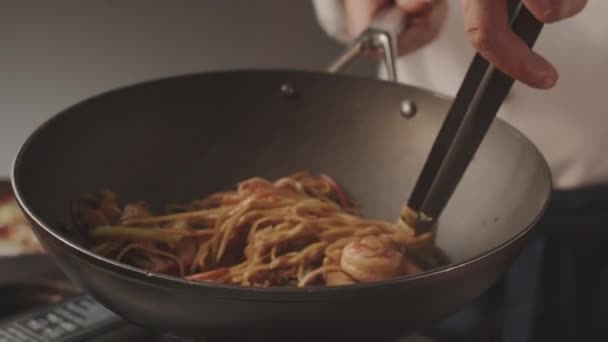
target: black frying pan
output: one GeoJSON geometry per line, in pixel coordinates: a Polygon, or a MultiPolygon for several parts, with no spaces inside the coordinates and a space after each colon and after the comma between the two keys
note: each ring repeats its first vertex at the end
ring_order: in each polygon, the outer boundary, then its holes
{"type": "Polygon", "coordinates": [[[155,330],[193,336],[252,335],[265,338],[278,337],[335,336],[365,338],[373,337],[376,341],[418,330],[450,313],[481,294],[503,273],[522,247],[548,201],[551,185],[549,169],[541,154],[522,134],[501,120],[495,121],[446,209],[436,234],[437,243],[449,257],[451,264],[422,273],[379,283],[343,287],[293,288],[251,288],[190,282],[168,276],[150,273],[94,255],[80,245],[78,239],[62,227],[69,222],[68,204],[74,195],[107,187],[117,192],[123,201],[146,200],[159,207],[170,202],[186,201],[233,186],[237,181],[256,175],[273,179],[303,168],[332,175],[360,202],[366,215],[392,221],[409,194],[450,103],[450,99],[419,88],[382,81],[320,73],[285,70],[259,71],[203,72],[137,84],[96,96],[65,110],[37,129],[20,151],[14,164],[13,187],[44,248],[55,257],[67,274],[107,307],[133,323],[155,330]],[[405,119],[400,109],[404,99],[414,103],[418,113],[405,119]]]}

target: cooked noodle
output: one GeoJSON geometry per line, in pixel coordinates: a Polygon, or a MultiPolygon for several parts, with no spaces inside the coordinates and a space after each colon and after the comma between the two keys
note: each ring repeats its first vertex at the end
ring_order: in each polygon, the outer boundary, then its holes
{"type": "Polygon", "coordinates": [[[412,229],[401,218],[394,224],[364,218],[357,214],[352,203],[332,179],[326,176],[314,176],[307,172],[300,172],[272,183],[262,178],[251,178],[240,183],[235,191],[221,192],[183,206],[173,206],[163,215],[152,215],[144,203],[133,203],[119,209],[114,193],[104,191],[79,197],[72,205],[73,218],[78,229],[88,238],[95,253],[147,270],[178,276],[194,281],[210,281],[247,286],[284,286],[339,285],[387,279],[420,271],[422,267],[413,262],[407,246],[428,246],[432,244],[429,235],[415,237],[412,229]]]}

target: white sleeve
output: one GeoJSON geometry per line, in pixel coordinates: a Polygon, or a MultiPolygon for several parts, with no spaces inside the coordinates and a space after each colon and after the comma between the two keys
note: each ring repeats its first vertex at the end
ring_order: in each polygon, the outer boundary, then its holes
{"type": "Polygon", "coordinates": [[[328,35],[336,39],[341,42],[347,42],[351,41],[347,33],[346,28],[344,15],[343,0],[312,0],[316,15],[320,25],[328,35]]]}

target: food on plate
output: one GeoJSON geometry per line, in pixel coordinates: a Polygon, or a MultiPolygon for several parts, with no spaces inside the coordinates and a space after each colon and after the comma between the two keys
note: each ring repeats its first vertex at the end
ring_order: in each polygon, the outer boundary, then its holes
{"type": "Polygon", "coordinates": [[[182,277],[192,281],[208,281],[246,286],[293,286],[302,287],[318,285],[335,286],[379,281],[419,272],[431,263],[435,249],[430,234],[416,236],[404,219],[400,218],[394,223],[363,218],[358,214],[354,204],[331,178],[325,175],[315,176],[308,172],[299,172],[272,182],[256,176],[239,183],[236,190],[216,193],[184,205],[172,205],[161,215],[153,213],[143,201],[120,206],[114,193],[106,190],[80,196],[71,203],[73,228],[87,240],[92,251],[103,256],[150,271],[182,277]],[[424,255],[423,260],[413,254],[424,255]]]}
{"type": "Polygon", "coordinates": [[[0,256],[13,256],[17,255],[38,253],[42,252],[42,248],[31,229],[31,227],[19,206],[15,198],[11,192],[7,190],[0,193],[0,256]]]}

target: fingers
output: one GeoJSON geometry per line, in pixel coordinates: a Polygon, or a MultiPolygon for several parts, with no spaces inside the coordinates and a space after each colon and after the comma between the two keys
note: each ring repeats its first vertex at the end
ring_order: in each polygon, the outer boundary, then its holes
{"type": "Polygon", "coordinates": [[[400,8],[405,14],[408,19],[408,28],[398,36],[398,54],[401,55],[411,52],[423,46],[433,40],[439,33],[447,15],[447,9],[448,5],[446,0],[342,0],[346,17],[346,30],[349,37],[354,38],[363,32],[370,24],[377,13],[385,7],[394,5],[400,8]]]}
{"type": "Polygon", "coordinates": [[[579,13],[586,5],[588,1],[586,0],[523,0],[523,2],[530,12],[541,21],[547,23],[553,22],[571,17],[579,13]]]}
{"type": "Polygon", "coordinates": [[[465,22],[466,33],[471,44],[491,63],[508,75],[532,87],[543,89],[551,88],[556,84],[558,77],[557,71],[546,59],[529,49],[525,43],[511,31],[508,21],[506,0],[462,0],[465,22]]]}
{"type": "Polygon", "coordinates": [[[408,16],[408,28],[398,36],[398,51],[399,55],[410,53],[420,48],[434,40],[440,33],[448,13],[448,2],[443,0],[398,0],[397,4],[408,16]]]}
{"type": "Polygon", "coordinates": [[[445,2],[446,1],[428,0],[397,0],[396,5],[403,10],[406,14],[419,14],[427,12],[433,8],[436,5],[441,2],[445,2]]]}
{"type": "Polygon", "coordinates": [[[370,24],[377,13],[382,9],[388,6],[396,5],[400,10],[404,12],[408,19],[408,28],[398,36],[398,54],[402,55],[413,51],[432,41],[439,33],[443,23],[447,15],[447,0],[395,0],[394,3],[390,0],[343,0],[343,4],[346,16],[346,27],[348,35],[353,38],[362,33],[370,24]]]}
{"type": "Polygon", "coordinates": [[[349,36],[353,38],[359,35],[367,28],[378,11],[390,2],[389,0],[343,0],[344,11],[346,18],[346,29],[349,36]]]}
{"type": "MultiPolygon", "coordinates": [[[[510,29],[507,21],[506,4],[505,0],[488,1],[484,0],[462,0],[465,22],[465,30],[472,45],[489,61],[502,71],[514,78],[536,88],[545,89],[553,87],[559,78],[556,70],[546,59],[529,49],[524,42],[515,35],[510,29]]],[[[530,12],[541,21],[548,23],[571,17],[583,10],[588,1],[584,0],[522,0],[530,12]]]]}

